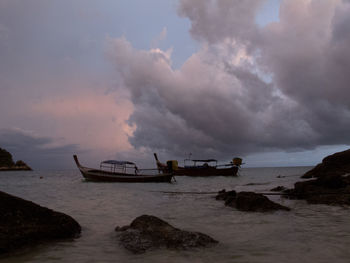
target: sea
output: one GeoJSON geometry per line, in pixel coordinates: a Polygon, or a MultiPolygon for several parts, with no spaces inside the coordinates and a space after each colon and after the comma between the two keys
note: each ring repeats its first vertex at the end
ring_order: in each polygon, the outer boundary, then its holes
{"type": "Polygon", "coordinates": [[[70,215],[83,227],[80,238],[52,242],[21,250],[12,255],[0,258],[0,262],[75,262],[149,262],[153,263],[188,262],[239,262],[243,263],[266,262],[350,262],[350,207],[342,207],[322,205],[311,205],[302,200],[289,200],[277,195],[267,196],[272,200],[286,206],[290,207],[291,211],[280,211],[264,213],[256,212],[242,212],[230,207],[226,207],[223,202],[215,200],[215,192],[223,189],[241,191],[267,192],[277,186],[291,187],[311,167],[276,167],[272,168],[241,168],[238,177],[176,177],[176,182],[170,183],[97,183],[84,181],[78,170],[17,172],[1,172],[0,177],[0,190],[34,202],[40,205],[70,215]],[[180,229],[205,233],[219,241],[217,246],[183,251],[163,249],[159,249],[136,255],[128,251],[119,244],[115,227],[130,224],[133,219],[144,214],[157,216],[180,229]]]}

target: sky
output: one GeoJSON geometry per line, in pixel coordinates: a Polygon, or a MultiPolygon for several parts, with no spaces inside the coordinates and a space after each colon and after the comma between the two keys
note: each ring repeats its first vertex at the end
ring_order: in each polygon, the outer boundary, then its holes
{"type": "Polygon", "coordinates": [[[77,153],[84,165],[95,166],[105,159],[131,160],[148,167],[154,167],[153,152],[157,152],[160,160],[176,159],[180,162],[191,154],[196,158],[215,158],[224,162],[238,156],[243,158],[246,167],[316,165],[327,155],[349,148],[350,130],[350,0],[344,0],[126,0],[51,0],[0,0],[0,146],[11,152],[15,160],[22,159],[35,169],[69,169],[74,167],[72,155],[77,153]]]}

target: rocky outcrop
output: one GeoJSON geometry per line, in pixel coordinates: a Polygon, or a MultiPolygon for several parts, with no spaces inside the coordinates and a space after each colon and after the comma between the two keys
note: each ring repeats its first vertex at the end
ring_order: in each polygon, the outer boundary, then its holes
{"type": "Polygon", "coordinates": [[[12,156],[9,152],[4,149],[0,148],[0,167],[10,167],[15,165],[15,163],[13,161],[12,156]]]}
{"type": "Polygon", "coordinates": [[[303,178],[322,177],[327,176],[340,175],[349,174],[350,172],[350,149],[345,151],[336,153],[332,155],[326,157],[321,161],[323,162],[319,164],[309,171],[305,173],[302,177],[303,178]]]}
{"type": "Polygon", "coordinates": [[[305,199],[308,203],[315,204],[340,205],[350,205],[350,176],[333,175],[331,176],[325,176],[317,178],[317,179],[300,182],[295,183],[294,188],[289,190],[284,191],[288,198],[293,199],[305,199]]]}
{"type": "Polygon", "coordinates": [[[0,254],[7,253],[22,247],[57,239],[77,237],[81,230],[80,226],[73,218],[69,216],[38,205],[34,203],[8,194],[0,191],[0,254]]]}
{"type": "Polygon", "coordinates": [[[19,160],[15,163],[13,160],[12,156],[9,152],[4,149],[0,148],[0,171],[10,171],[15,170],[13,171],[20,170],[32,170],[26,163],[21,160],[19,160]]]}
{"type": "Polygon", "coordinates": [[[157,248],[180,249],[187,249],[199,247],[206,247],[218,243],[218,242],[209,236],[198,232],[183,231],[172,226],[166,222],[154,216],[148,215],[143,215],[133,220],[129,226],[119,227],[115,229],[118,233],[120,244],[128,250],[134,253],[143,253],[148,250],[157,248]]]}
{"type": "Polygon", "coordinates": [[[252,192],[241,192],[237,193],[236,191],[230,191],[226,192],[225,188],[224,190],[219,191],[216,197],[217,200],[224,200],[226,206],[234,207],[238,210],[242,211],[257,212],[265,212],[279,210],[284,210],[289,212],[290,208],[281,205],[269,200],[266,196],[252,192]]]}
{"type": "Polygon", "coordinates": [[[332,155],[325,157],[320,164],[304,174],[301,178],[316,178],[314,179],[295,183],[294,188],[289,190],[284,191],[288,198],[295,199],[304,199],[309,203],[316,204],[339,205],[350,205],[350,150],[336,153],[332,155]]]}

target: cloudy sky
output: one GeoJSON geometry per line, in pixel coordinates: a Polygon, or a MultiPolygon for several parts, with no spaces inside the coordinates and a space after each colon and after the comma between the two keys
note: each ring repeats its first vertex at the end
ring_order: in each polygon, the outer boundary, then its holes
{"type": "Polygon", "coordinates": [[[235,156],[243,157],[248,166],[277,166],[314,165],[328,154],[349,148],[350,128],[350,0],[344,0],[132,0],[51,0],[0,0],[0,146],[10,151],[16,160],[23,159],[36,169],[73,168],[72,154],[78,153],[84,164],[97,165],[102,159],[128,159],[149,166],[154,165],[152,152],[158,152],[160,159],[184,159],[190,153],[197,158],[216,158],[225,162],[235,156]]]}

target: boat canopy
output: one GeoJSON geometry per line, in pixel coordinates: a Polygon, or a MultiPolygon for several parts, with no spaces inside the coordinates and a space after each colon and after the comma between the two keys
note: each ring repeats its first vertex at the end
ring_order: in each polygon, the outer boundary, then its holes
{"type": "Polygon", "coordinates": [[[201,168],[205,168],[209,166],[212,167],[216,167],[217,164],[217,160],[215,159],[185,159],[184,162],[184,167],[187,168],[192,167],[201,168]],[[188,165],[188,163],[191,163],[191,165],[188,165]],[[213,163],[210,166],[209,163],[213,163]],[[196,163],[200,163],[199,165],[196,163]],[[214,161],[215,164],[213,164],[214,161]]]}
{"type": "Polygon", "coordinates": [[[215,159],[211,159],[201,160],[198,159],[194,160],[191,161],[195,162],[217,162],[217,160],[215,159]]]}
{"type": "Polygon", "coordinates": [[[135,175],[138,171],[138,169],[135,163],[128,161],[107,160],[106,160],[100,163],[100,169],[103,170],[107,170],[113,172],[120,172],[125,173],[130,169],[134,169],[135,171],[135,175]]]}
{"type": "Polygon", "coordinates": [[[111,160],[108,160],[101,162],[101,164],[105,164],[118,165],[135,165],[135,163],[127,161],[123,161],[111,160]]]}

